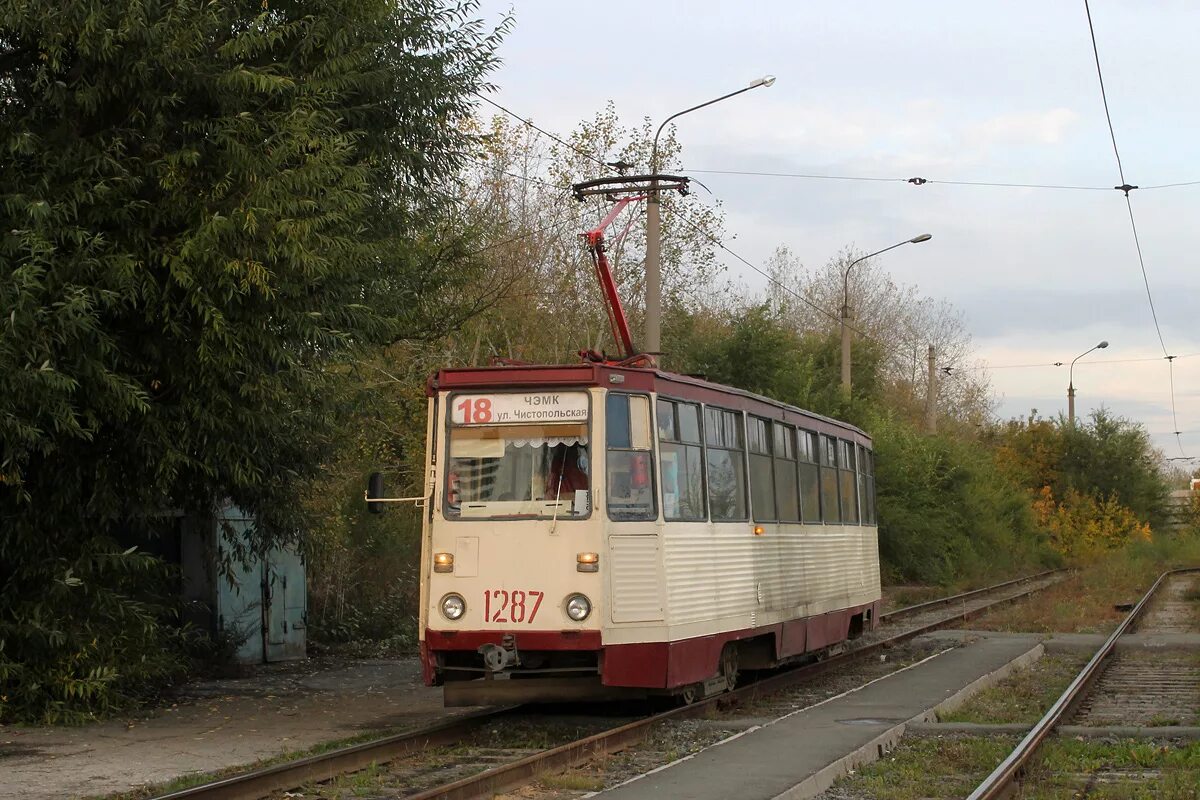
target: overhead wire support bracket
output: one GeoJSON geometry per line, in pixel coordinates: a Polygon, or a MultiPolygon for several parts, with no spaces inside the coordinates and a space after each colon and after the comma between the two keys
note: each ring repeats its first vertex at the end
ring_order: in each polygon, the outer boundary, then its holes
{"type": "Polygon", "coordinates": [[[1123,191],[1126,197],[1130,196],[1129,195],[1130,191],[1140,188],[1139,186],[1126,183],[1122,185],[1112,187],[1116,190],[1123,191]]]}
{"type": "Polygon", "coordinates": [[[661,192],[675,191],[682,195],[688,195],[690,179],[685,176],[662,174],[642,174],[644,175],[622,176],[599,178],[574,184],[571,188],[575,199],[581,201],[590,196],[608,196],[615,197],[620,195],[645,193],[650,190],[661,192]]]}

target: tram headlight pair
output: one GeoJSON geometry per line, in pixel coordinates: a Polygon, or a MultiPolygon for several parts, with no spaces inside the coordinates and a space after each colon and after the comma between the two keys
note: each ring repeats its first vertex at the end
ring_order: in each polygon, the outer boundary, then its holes
{"type": "Polygon", "coordinates": [[[441,613],[449,620],[455,621],[461,618],[465,613],[466,606],[465,601],[461,596],[455,593],[451,593],[442,598],[440,606],[441,613]]]}
{"type": "Polygon", "coordinates": [[[585,621],[590,614],[592,609],[590,601],[585,595],[578,593],[568,596],[565,606],[567,616],[574,621],[579,622],[585,621]]]}

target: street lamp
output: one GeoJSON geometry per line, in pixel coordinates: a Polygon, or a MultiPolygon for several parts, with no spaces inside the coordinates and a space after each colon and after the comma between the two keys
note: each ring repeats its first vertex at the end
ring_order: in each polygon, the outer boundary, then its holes
{"type": "Polygon", "coordinates": [[[1108,341],[1102,340],[1098,344],[1076,357],[1071,363],[1069,370],[1068,405],[1069,424],[1073,427],[1075,418],[1075,406],[1074,402],[1075,394],[1075,390],[1073,384],[1073,369],[1074,365],[1078,360],[1097,349],[1106,349],[1109,345],[1108,341]]]}
{"type": "Polygon", "coordinates": [[[925,233],[912,238],[863,256],[851,262],[844,271],[843,302],[841,309],[841,381],[844,392],[849,396],[851,389],[851,345],[849,319],[848,282],[850,271],[859,263],[875,256],[907,244],[913,244],[925,242],[932,238],[931,234],[925,233]]]}
{"type": "MultiPolygon", "coordinates": [[[[646,288],[646,298],[645,351],[653,355],[661,351],[661,229],[658,187],[658,181],[652,178],[647,205],[646,288]]],[[[665,119],[656,132],[653,142],[650,164],[651,175],[658,175],[658,142],[661,132],[669,122],[683,115],[714,104],[759,87],[770,87],[777,79],[769,75],[758,79],[743,88],[673,114],[665,119]]]]}

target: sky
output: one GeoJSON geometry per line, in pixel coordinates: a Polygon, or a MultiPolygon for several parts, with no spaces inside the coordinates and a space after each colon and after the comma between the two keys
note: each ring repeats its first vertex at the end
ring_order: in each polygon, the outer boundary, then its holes
{"type": "MultiPolygon", "coordinates": [[[[502,46],[492,98],[550,131],[563,135],[612,101],[627,125],[646,117],[655,121],[773,74],[778,81],[677,120],[686,173],[702,181],[723,204],[729,246],[756,264],[784,244],[808,267],[819,267],[848,245],[867,253],[928,231],[934,239],[888,252],[877,263],[893,277],[962,310],[980,362],[987,364],[1000,418],[1066,412],[1067,363],[1102,339],[1111,343],[1075,364],[1076,410],[1081,417],[1102,406],[1142,423],[1167,457],[1200,456],[1200,274],[1200,185],[1134,190],[1130,196],[1162,342],[1156,332],[1123,194],[1101,96],[1083,0],[979,2],[689,2],[608,0],[604,5],[542,0],[483,1],[480,13],[493,22],[511,10],[516,24],[502,46]],[[892,178],[887,181],[847,181],[718,174],[714,170],[892,178]],[[1095,188],[1061,189],[950,185],[933,181],[1044,184],[1095,188]],[[902,180],[912,176],[931,181],[918,187],[902,180]]],[[[1194,43],[1200,3],[1093,0],[1091,10],[1115,135],[1127,183],[1143,187],[1200,180],[1200,50],[1194,43]]],[[[763,279],[728,258],[729,271],[752,289],[763,289],[763,279]]]]}

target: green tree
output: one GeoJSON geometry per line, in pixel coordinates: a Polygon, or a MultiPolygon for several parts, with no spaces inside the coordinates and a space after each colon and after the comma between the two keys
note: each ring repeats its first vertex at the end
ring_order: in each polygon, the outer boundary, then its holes
{"type": "Polygon", "coordinates": [[[1052,421],[1031,415],[1027,420],[1011,420],[996,427],[989,434],[1010,474],[1034,492],[1048,486],[1053,497],[1060,500],[1073,492],[1103,500],[1111,498],[1130,510],[1141,521],[1156,526],[1164,521],[1168,486],[1166,477],[1160,469],[1161,455],[1154,449],[1144,426],[1116,415],[1105,409],[1098,409],[1086,420],[1077,420],[1073,426],[1062,415],[1052,421]]]}
{"type": "Polygon", "coordinates": [[[463,287],[472,242],[448,234],[454,181],[474,140],[463,128],[508,22],[491,31],[475,18],[474,1],[319,0],[315,2],[205,3],[159,0],[0,0],[0,492],[0,719],[98,709],[167,676],[173,666],[160,644],[159,608],[143,599],[156,565],[144,555],[117,547],[116,540],[158,525],[154,518],[166,510],[204,511],[226,497],[257,515],[263,540],[303,529],[297,498],[329,450],[346,371],[334,366],[368,344],[433,334],[472,308],[463,287]],[[465,310],[445,308],[446,296],[462,299],[465,310]]]}

